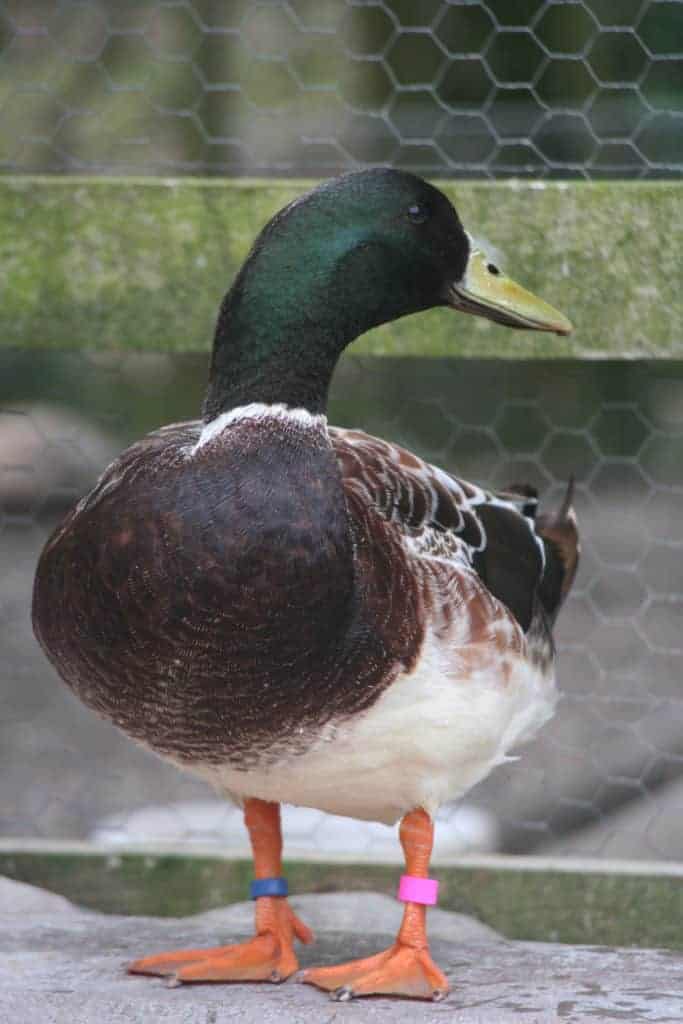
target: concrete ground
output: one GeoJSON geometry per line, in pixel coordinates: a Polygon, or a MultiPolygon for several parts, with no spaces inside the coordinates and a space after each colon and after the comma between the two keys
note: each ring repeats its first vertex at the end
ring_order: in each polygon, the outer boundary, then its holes
{"type": "MultiPolygon", "coordinates": [[[[282,985],[209,985],[168,988],[161,979],[126,976],[122,965],[135,956],[174,947],[210,945],[246,937],[250,932],[251,904],[241,904],[183,919],[161,919],[109,916],[79,909],[61,897],[0,878],[0,1021],[4,1024],[216,1024],[233,1021],[245,1024],[352,1024],[435,1022],[454,1024],[572,1024],[622,1021],[679,1024],[683,1018],[683,955],[659,950],[615,949],[506,941],[482,924],[460,915],[438,910],[430,911],[430,932],[433,955],[451,979],[452,991],[446,1002],[434,1004],[383,998],[337,1003],[318,990],[289,981],[282,985]]],[[[391,943],[402,908],[386,896],[362,892],[293,897],[294,908],[317,932],[316,944],[302,950],[301,964],[331,963],[372,953],[391,943]]]]}

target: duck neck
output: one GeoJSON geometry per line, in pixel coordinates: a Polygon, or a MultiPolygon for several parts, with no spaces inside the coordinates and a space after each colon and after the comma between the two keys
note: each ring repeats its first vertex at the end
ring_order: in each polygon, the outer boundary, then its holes
{"type": "Polygon", "coordinates": [[[234,408],[252,403],[283,404],[291,408],[302,408],[313,414],[325,413],[330,382],[339,355],[324,334],[308,329],[305,334],[305,346],[300,333],[280,334],[277,349],[263,351],[261,347],[262,338],[259,331],[242,324],[237,324],[232,321],[224,325],[226,331],[217,332],[211,363],[209,384],[204,406],[204,418],[209,420],[234,408]]]}
{"type": "Polygon", "coordinates": [[[207,393],[203,412],[207,421],[234,408],[251,403],[284,404],[291,408],[302,408],[314,414],[325,414],[330,381],[338,359],[345,346],[363,330],[342,313],[336,318],[285,292],[275,290],[268,296],[256,294],[253,287],[245,287],[245,281],[239,278],[223,301],[216,326],[207,393]]]}

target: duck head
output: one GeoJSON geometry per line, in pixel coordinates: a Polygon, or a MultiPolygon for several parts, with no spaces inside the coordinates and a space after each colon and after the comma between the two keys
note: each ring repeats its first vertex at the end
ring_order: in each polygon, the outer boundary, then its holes
{"type": "Polygon", "coordinates": [[[264,227],[222,305],[217,325],[205,413],[207,420],[232,407],[249,402],[280,402],[314,412],[324,411],[330,378],[339,355],[350,342],[374,326],[441,305],[482,316],[509,327],[568,334],[572,328],[568,318],[509,279],[473,242],[445,194],[415,175],[388,169],[371,169],[332,179],[288,205],[264,227]]]}

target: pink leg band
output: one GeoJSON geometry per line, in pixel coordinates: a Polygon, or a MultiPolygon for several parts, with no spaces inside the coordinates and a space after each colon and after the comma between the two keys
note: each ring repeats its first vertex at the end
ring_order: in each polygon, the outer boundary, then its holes
{"type": "Polygon", "coordinates": [[[407,875],[403,875],[400,880],[398,892],[398,899],[405,902],[412,902],[432,906],[437,903],[438,891],[439,884],[437,880],[423,878],[407,875]]]}

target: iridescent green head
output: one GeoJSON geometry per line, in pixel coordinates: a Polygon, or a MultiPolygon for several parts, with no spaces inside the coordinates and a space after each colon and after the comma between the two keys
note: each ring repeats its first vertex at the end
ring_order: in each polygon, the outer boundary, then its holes
{"type": "Polygon", "coordinates": [[[416,176],[386,168],[354,173],[329,181],[285,207],[263,229],[222,305],[218,321],[205,412],[208,419],[229,408],[249,402],[280,402],[314,412],[324,410],[330,378],[339,355],[350,342],[376,325],[437,306],[448,306],[487,317],[510,326],[567,333],[572,327],[562,315],[509,280],[474,247],[449,200],[440,191],[416,176]]]}

